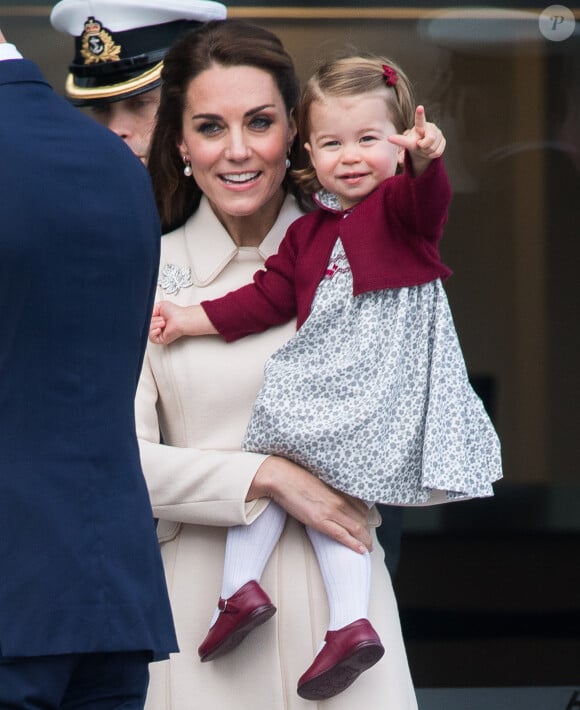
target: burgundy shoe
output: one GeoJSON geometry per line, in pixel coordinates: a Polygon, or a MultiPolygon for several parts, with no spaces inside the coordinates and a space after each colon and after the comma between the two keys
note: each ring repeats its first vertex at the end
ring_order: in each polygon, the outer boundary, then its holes
{"type": "Polygon", "coordinates": [[[219,599],[218,607],[221,612],[197,651],[202,662],[210,661],[229,652],[239,645],[250,631],[262,624],[275,614],[276,608],[264,591],[256,581],[250,581],[244,585],[228,599],[219,599]]]}
{"type": "Polygon", "coordinates": [[[336,631],[328,631],[325,637],[325,644],[311,665],[298,681],[297,693],[303,698],[310,700],[321,700],[335,696],[350,686],[360,674],[374,665],[384,655],[384,648],[378,636],[367,619],[359,619],[336,631]]]}

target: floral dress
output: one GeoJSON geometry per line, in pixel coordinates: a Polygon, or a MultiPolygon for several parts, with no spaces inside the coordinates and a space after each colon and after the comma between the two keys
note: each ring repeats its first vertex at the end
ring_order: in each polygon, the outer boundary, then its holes
{"type": "Polygon", "coordinates": [[[419,505],[493,495],[492,483],[502,477],[499,440],[482,403],[470,385],[446,295],[440,279],[418,286],[368,292],[354,297],[351,270],[341,241],[337,238],[326,273],[318,287],[309,317],[293,338],[283,346],[266,362],[264,382],[254,406],[243,445],[245,449],[284,456],[298,463],[335,488],[369,502],[402,505],[419,505]]]}

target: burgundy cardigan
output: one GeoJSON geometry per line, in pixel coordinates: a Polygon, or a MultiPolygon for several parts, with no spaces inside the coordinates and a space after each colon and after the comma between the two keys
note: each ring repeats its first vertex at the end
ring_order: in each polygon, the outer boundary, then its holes
{"type": "Polygon", "coordinates": [[[201,303],[211,321],[221,335],[229,342],[287,321],[296,316],[298,329],[308,317],[317,287],[324,275],[336,240],[340,237],[352,271],[354,296],[374,290],[414,286],[450,276],[451,270],[441,262],[438,250],[451,196],[450,185],[441,159],[435,159],[419,177],[413,177],[408,160],[405,172],[387,179],[365,199],[348,212],[321,208],[296,220],[289,228],[277,253],[266,261],[264,270],[256,272],[253,282],[217,299],[201,303]]]}

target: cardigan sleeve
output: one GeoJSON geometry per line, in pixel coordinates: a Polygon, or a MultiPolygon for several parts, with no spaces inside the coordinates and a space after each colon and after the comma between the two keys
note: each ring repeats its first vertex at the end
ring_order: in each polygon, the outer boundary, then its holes
{"type": "Polygon", "coordinates": [[[250,334],[264,331],[270,327],[288,322],[297,315],[297,303],[295,287],[296,248],[291,227],[281,243],[278,253],[270,257],[265,263],[265,270],[259,270],[254,274],[253,282],[233,291],[218,299],[202,301],[201,304],[212,323],[226,342],[232,342],[250,334]]]}
{"type": "Polygon", "coordinates": [[[447,221],[449,204],[451,199],[451,189],[442,158],[435,159],[420,176],[414,177],[410,159],[406,155],[405,162],[405,172],[394,181],[393,199],[395,207],[402,222],[424,238],[437,242],[442,236],[444,223],[447,221]]]}

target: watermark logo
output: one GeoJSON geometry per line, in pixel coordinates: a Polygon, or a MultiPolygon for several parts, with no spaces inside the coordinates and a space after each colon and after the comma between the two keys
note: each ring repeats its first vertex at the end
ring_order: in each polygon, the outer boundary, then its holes
{"type": "Polygon", "coordinates": [[[561,5],[551,5],[542,12],[539,18],[539,28],[541,33],[546,39],[557,42],[566,40],[574,33],[575,27],[575,17],[572,11],[568,7],[561,5]]]}

